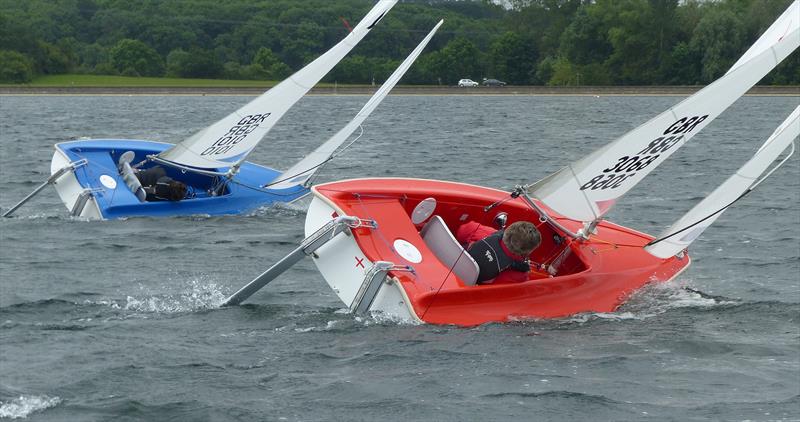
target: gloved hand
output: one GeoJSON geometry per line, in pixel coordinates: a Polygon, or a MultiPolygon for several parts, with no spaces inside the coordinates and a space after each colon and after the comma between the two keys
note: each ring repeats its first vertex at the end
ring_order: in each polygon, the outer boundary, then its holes
{"type": "Polygon", "coordinates": [[[525,272],[529,272],[530,270],[530,264],[526,261],[512,261],[510,268],[516,271],[525,272]]]}

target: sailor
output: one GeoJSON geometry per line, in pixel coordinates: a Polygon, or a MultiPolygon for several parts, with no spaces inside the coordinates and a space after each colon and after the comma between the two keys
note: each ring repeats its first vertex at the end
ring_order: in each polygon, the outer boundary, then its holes
{"type": "Polygon", "coordinates": [[[489,284],[505,270],[509,269],[520,273],[510,278],[516,281],[523,281],[527,279],[527,274],[530,270],[528,257],[541,242],[541,236],[534,224],[526,221],[520,221],[512,224],[506,228],[495,231],[490,227],[481,225],[476,222],[469,222],[462,225],[457,231],[457,240],[466,246],[467,251],[473,258],[479,266],[478,284],[489,284]]]}
{"type": "Polygon", "coordinates": [[[135,174],[145,191],[147,201],[179,201],[185,198],[187,190],[186,185],[167,176],[165,170],[160,166],[155,166],[148,169],[136,172],[135,174]]]}

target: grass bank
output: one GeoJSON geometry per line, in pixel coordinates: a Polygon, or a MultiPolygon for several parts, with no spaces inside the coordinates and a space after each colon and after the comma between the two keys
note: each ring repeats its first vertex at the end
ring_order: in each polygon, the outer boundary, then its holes
{"type": "MultiPolygon", "coordinates": [[[[207,79],[160,78],[70,74],[42,76],[37,78],[30,84],[0,84],[0,95],[235,95],[256,96],[275,85],[278,81],[231,80],[207,79]]],[[[451,86],[423,86],[401,85],[394,88],[391,94],[408,95],[555,95],[581,96],[624,95],[689,96],[703,87],[700,86],[522,86],[462,88],[451,86]]],[[[377,87],[371,85],[319,83],[311,91],[311,95],[372,95],[377,87]]],[[[784,96],[800,96],[800,86],[769,86],[763,85],[752,88],[747,94],[751,95],[784,96]]]]}
{"type": "MultiPolygon", "coordinates": [[[[84,87],[91,88],[95,87],[112,88],[158,87],[195,88],[269,88],[281,81],[244,80],[201,79],[146,77],[135,77],[100,75],[72,74],[64,74],[62,75],[46,75],[35,78],[32,82],[25,84],[0,84],[4,87],[18,87],[47,88],[60,87],[64,88],[75,87],[84,87]]],[[[321,83],[317,86],[326,87],[332,87],[336,84],[326,83],[321,83]]],[[[366,85],[348,85],[352,86],[368,86],[366,85]]]]}
{"type": "Polygon", "coordinates": [[[6,87],[30,87],[35,88],[40,87],[44,88],[53,87],[116,87],[123,88],[146,87],[183,87],[188,88],[227,87],[241,87],[266,88],[274,86],[278,81],[231,80],[171,78],[111,76],[106,75],[66,74],[62,75],[46,75],[35,78],[31,83],[23,84],[0,84],[6,87]]]}

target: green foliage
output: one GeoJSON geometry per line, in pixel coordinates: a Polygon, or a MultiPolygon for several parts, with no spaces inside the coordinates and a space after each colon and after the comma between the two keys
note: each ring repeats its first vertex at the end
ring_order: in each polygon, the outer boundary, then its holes
{"type": "Polygon", "coordinates": [[[38,69],[40,73],[49,74],[56,74],[67,73],[71,68],[71,62],[68,56],[59,48],[54,45],[44,41],[39,41],[37,44],[37,48],[34,53],[34,57],[37,64],[38,69]]]}
{"type": "Polygon", "coordinates": [[[559,50],[562,55],[574,63],[585,64],[595,62],[604,62],[613,53],[613,47],[607,38],[609,30],[601,13],[603,9],[599,7],[587,7],[579,9],[572,21],[561,36],[559,50]]]}
{"type": "Polygon", "coordinates": [[[552,73],[546,85],[555,86],[564,86],[579,85],[578,72],[577,67],[566,58],[562,57],[552,61],[552,73]]]}
{"type": "MultiPolygon", "coordinates": [[[[403,81],[408,83],[452,85],[462,78],[494,77],[515,84],[706,84],[723,73],[793,0],[508,0],[509,9],[489,0],[408,0],[400,2],[326,79],[332,82],[364,83],[381,82],[440,18],[446,22],[403,81]]],[[[0,48],[20,54],[28,60],[22,66],[18,56],[1,66],[28,68],[37,75],[75,73],[174,76],[281,80],[338,43],[372,6],[375,0],[137,0],[0,0],[0,48]]],[[[800,53],[795,53],[765,79],[763,83],[800,84],[800,53]]]]}
{"type": "Polygon", "coordinates": [[[489,54],[489,63],[490,75],[502,75],[505,81],[511,84],[520,85],[524,85],[535,82],[535,73],[536,63],[538,56],[532,39],[527,39],[520,35],[513,32],[506,32],[500,36],[492,43],[489,54]]]}
{"type": "Polygon", "coordinates": [[[173,77],[192,78],[218,78],[222,76],[225,69],[216,57],[208,51],[195,48],[188,51],[177,49],[170,52],[167,58],[167,76],[173,77]]]}
{"type": "Polygon", "coordinates": [[[328,82],[345,83],[381,83],[386,80],[400,63],[389,59],[381,58],[372,58],[359,55],[351,57],[347,57],[340,62],[326,79],[328,82]]]}
{"type": "Polygon", "coordinates": [[[163,60],[157,52],[146,44],[140,41],[132,39],[122,39],[113,47],[109,51],[109,57],[111,66],[119,73],[126,76],[161,76],[164,72],[164,65],[163,60]]]}
{"type": "Polygon", "coordinates": [[[691,39],[690,48],[701,57],[701,82],[707,83],[714,80],[726,72],[729,67],[735,62],[738,53],[743,52],[743,26],[741,21],[730,11],[717,7],[709,7],[708,11],[698,24],[691,39]]]}
{"type": "Polygon", "coordinates": [[[26,83],[31,81],[33,77],[33,61],[19,52],[6,50],[0,50],[0,82],[21,83],[26,83]]]}
{"type": "Polygon", "coordinates": [[[460,37],[452,40],[441,50],[431,53],[421,59],[419,65],[423,73],[422,80],[417,80],[416,83],[435,83],[443,85],[455,85],[459,79],[468,78],[479,80],[484,73],[482,69],[484,68],[482,54],[473,43],[465,38],[460,37]]]}
{"type": "Polygon", "coordinates": [[[255,66],[260,66],[263,70],[263,77],[258,79],[276,80],[280,80],[288,77],[291,73],[291,69],[284,63],[269,49],[265,47],[261,47],[255,55],[251,64],[255,66]]]}

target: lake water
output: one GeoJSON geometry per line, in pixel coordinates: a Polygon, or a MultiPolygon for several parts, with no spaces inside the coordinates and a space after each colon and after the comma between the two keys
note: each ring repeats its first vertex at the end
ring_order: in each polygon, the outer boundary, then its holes
{"type": "MultiPolygon", "coordinates": [[[[757,189],[732,207],[692,246],[693,265],[675,281],[646,288],[616,313],[579,315],[558,320],[489,324],[473,328],[402,324],[349,314],[309,261],[303,261],[241,306],[219,309],[221,301],[291,250],[302,238],[303,210],[297,207],[270,207],[245,216],[177,218],[92,222],[71,218],[51,187],[0,225],[0,417],[48,421],[141,420],[285,420],[289,421],[372,420],[800,420],[800,161],[795,156],[757,189]]],[[[484,97],[389,96],[366,123],[364,136],[343,156],[324,169],[321,180],[371,176],[405,176],[452,180],[508,189],[517,184],[535,181],[632,129],[680,100],[675,97],[484,97]]],[[[122,137],[177,142],[250,100],[246,97],[39,97],[0,97],[0,208],[5,211],[47,178],[54,143],[79,137],[122,137]]],[[[739,101],[625,197],[609,217],[614,221],[655,235],[742,166],[796,105],[799,97],[746,97],[739,101]]],[[[306,97],[278,125],[251,157],[254,162],[284,169],[333,134],[357,112],[367,96],[306,97]]]]}

